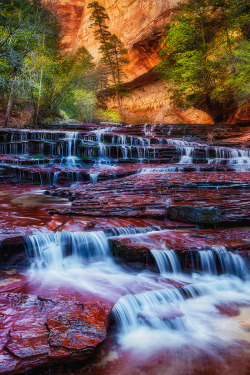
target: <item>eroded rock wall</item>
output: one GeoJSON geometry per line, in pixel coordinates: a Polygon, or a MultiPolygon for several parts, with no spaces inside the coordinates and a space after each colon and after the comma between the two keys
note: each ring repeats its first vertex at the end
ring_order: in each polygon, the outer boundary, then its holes
{"type": "MultiPolygon", "coordinates": [[[[126,75],[125,81],[127,82],[131,90],[131,95],[123,100],[124,112],[126,113],[128,120],[139,121],[162,122],[183,122],[180,117],[172,113],[168,90],[165,84],[155,77],[153,79],[151,73],[153,69],[159,62],[160,41],[163,35],[164,25],[168,22],[172,12],[179,2],[183,2],[186,0],[98,0],[99,4],[103,6],[110,18],[109,23],[109,27],[111,32],[117,35],[128,49],[128,54],[129,64],[124,67],[126,75]]],[[[90,20],[91,11],[88,7],[92,0],[53,0],[53,7],[58,12],[63,26],[64,40],[66,47],[74,52],[80,47],[85,46],[97,62],[100,56],[97,42],[94,35],[90,20]]],[[[113,98],[106,99],[107,106],[114,110],[118,110],[116,102],[113,98]]]]}
{"type": "MultiPolygon", "coordinates": [[[[172,10],[179,2],[179,0],[99,0],[99,4],[103,6],[110,18],[109,25],[110,31],[118,36],[128,49],[130,63],[126,68],[128,81],[133,79],[147,72],[157,65],[159,61],[158,53],[159,47],[159,41],[162,35],[163,27],[168,20],[172,10]]],[[[97,61],[99,57],[98,43],[96,42],[90,20],[91,10],[87,7],[93,0],[44,0],[48,3],[58,12],[63,27],[64,41],[67,47],[74,51],[83,46],[86,47],[97,61]]]]}

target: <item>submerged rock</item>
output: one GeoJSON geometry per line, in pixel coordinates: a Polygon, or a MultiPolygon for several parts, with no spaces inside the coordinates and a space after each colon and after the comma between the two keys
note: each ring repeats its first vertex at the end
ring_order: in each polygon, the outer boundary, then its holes
{"type": "Polygon", "coordinates": [[[217,208],[213,207],[202,207],[188,206],[184,205],[182,206],[171,206],[167,208],[167,215],[170,219],[183,222],[187,222],[199,224],[215,224],[224,221],[223,214],[217,208]]]}

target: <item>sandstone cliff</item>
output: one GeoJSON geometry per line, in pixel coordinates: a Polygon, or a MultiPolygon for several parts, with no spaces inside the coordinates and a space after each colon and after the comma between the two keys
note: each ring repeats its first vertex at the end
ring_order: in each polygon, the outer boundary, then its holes
{"type": "MultiPolygon", "coordinates": [[[[117,35],[128,49],[128,58],[130,62],[125,68],[127,85],[132,89],[130,97],[122,99],[125,112],[130,121],[169,122],[189,122],[189,120],[178,113],[172,111],[168,91],[166,85],[158,79],[152,71],[155,66],[159,63],[159,42],[163,35],[164,26],[169,19],[172,11],[181,0],[99,0],[99,4],[103,5],[110,18],[109,27],[111,32],[117,35]]],[[[85,46],[97,62],[99,58],[98,44],[91,29],[89,20],[91,12],[88,8],[88,4],[94,0],[54,0],[53,5],[54,9],[58,12],[63,26],[64,42],[67,48],[74,52],[80,47],[85,46]]],[[[117,111],[116,100],[112,99],[106,99],[108,106],[117,111]]],[[[200,121],[212,122],[211,118],[202,118],[200,121]]]]}

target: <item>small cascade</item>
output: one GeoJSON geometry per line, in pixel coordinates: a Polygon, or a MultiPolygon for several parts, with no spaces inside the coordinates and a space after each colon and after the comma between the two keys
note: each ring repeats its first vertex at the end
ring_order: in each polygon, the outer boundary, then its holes
{"type": "Polygon", "coordinates": [[[67,132],[66,135],[65,140],[67,144],[67,157],[66,157],[62,159],[62,163],[66,165],[67,167],[72,168],[76,168],[80,166],[81,164],[81,160],[80,158],[76,156],[76,145],[78,138],[79,134],[76,132],[67,132]]]}
{"type": "Polygon", "coordinates": [[[66,232],[49,233],[41,233],[36,235],[28,236],[26,242],[27,253],[32,260],[35,268],[44,269],[63,269],[65,264],[65,260],[70,257],[71,261],[70,265],[78,265],[80,262],[85,263],[89,263],[94,261],[105,260],[105,258],[109,257],[109,247],[107,237],[104,232],[66,232]]]}
{"type": "MultiPolygon", "coordinates": [[[[152,331],[157,330],[161,331],[164,330],[167,334],[175,332],[182,335],[185,331],[190,333],[195,331],[194,318],[200,317],[195,312],[196,308],[196,304],[193,300],[194,309],[185,307],[189,305],[186,301],[190,298],[200,300],[198,299],[208,295],[217,300],[216,296],[232,290],[237,290],[243,285],[235,281],[223,280],[213,281],[203,283],[197,283],[184,286],[180,288],[165,289],[149,291],[143,293],[132,295],[131,294],[121,297],[114,307],[112,311],[115,321],[120,328],[122,335],[138,330],[141,327],[148,327],[147,333],[152,335],[152,331]],[[173,305],[177,310],[180,305],[182,311],[179,312],[175,310],[173,315],[173,305]]],[[[141,330],[140,334],[144,333],[141,330]]]]}
{"type": "MultiPolygon", "coordinates": [[[[211,249],[205,250],[199,250],[194,256],[192,252],[186,255],[191,257],[191,264],[192,262],[191,271],[194,272],[200,272],[203,274],[215,275],[234,276],[243,279],[248,279],[248,271],[243,258],[239,255],[227,250],[224,246],[212,246],[211,249]]],[[[151,253],[158,267],[160,274],[164,276],[170,273],[179,274],[184,272],[182,268],[181,264],[185,265],[185,254],[167,249],[165,245],[162,245],[160,249],[150,249],[151,253]]]]}
{"type": "Polygon", "coordinates": [[[28,236],[26,240],[26,247],[29,258],[33,260],[37,268],[54,268],[59,269],[63,268],[66,258],[70,256],[77,265],[80,262],[85,263],[95,262],[109,258],[110,258],[110,251],[108,242],[108,238],[115,236],[123,236],[158,231],[163,228],[156,226],[147,227],[117,227],[109,228],[105,231],[81,232],[69,232],[65,231],[59,232],[40,233],[35,235],[28,236]]]}
{"type": "Polygon", "coordinates": [[[99,173],[92,173],[88,176],[90,177],[90,182],[94,184],[98,182],[98,179],[99,173]]]}
{"type": "Polygon", "coordinates": [[[225,164],[229,166],[233,169],[237,171],[249,171],[250,169],[250,150],[248,149],[244,150],[240,149],[236,149],[223,147],[215,147],[215,158],[208,158],[208,163],[211,164],[225,164]]]}
{"type": "Polygon", "coordinates": [[[200,163],[220,165],[226,165],[237,171],[249,170],[250,160],[250,150],[208,145],[204,143],[200,143],[183,139],[179,139],[163,137],[155,137],[154,134],[156,125],[151,125],[145,124],[144,131],[145,136],[126,134],[126,135],[115,133],[115,131],[121,131],[116,128],[102,128],[88,132],[64,132],[43,130],[42,132],[27,130],[19,131],[9,130],[1,135],[0,150],[4,155],[36,155],[61,159],[61,164],[67,168],[72,169],[80,169],[82,166],[82,160],[98,164],[112,164],[117,162],[122,163],[135,162],[133,163],[146,162],[169,163],[177,165],[184,164],[192,165],[200,163]]]}
{"type": "MultiPolygon", "coordinates": [[[[141,325],[145,325],[146,320],[142,318],[149,314],[149,311],[157,306],[173,302],[180,302],[183,298],[182,294],[180,290],[176,288],[177,289],[167,289],[150,291],[134,295],[128,295],[121,297],[114,307],[112,311],[114,318],[116,322],[123,332],[127,332],[127,333],[141,325]]],[[[154,325],[161,322],[157,320],[154,325]]]]}
{"type": "Polygon", "coordinates": [[[178,172],[182,172],[184,171],[184,167],[180,166],[168,166],[164,167],[160,167],[148,168],[144,168],[139,171],[139,173],[161,173],[178,172]]]}
{"type": "Polygon", "coordinates": [[[114,236],[128,236],[137,234],[141,234],[150,232],[159,231],[163,229],[159,226],[150,226],[148,227],[116,227],[112,228],[109,230],[112,234],[114,236]]]}
{"type": "Polygon", "coordinates": [[[157,265],[161,275],[164,276],[169,273],[172,273],[177,274],[181,272],[181,267],[179,259],[174,250],[167,250],[169,249],[163,250],[154,250],[154,249],[150,251],[153,256],[157,265]]]}
{"type": "Polygon", "coordinates": [[[191,164],[193,163],[193,159],[195,148],[191,146],[186,146],[188,147],[183,146],[181,147],[177,147],[177,148],[181,155],[180,159],[179,164],[191,164]]]}
{"type": "Polygon", "coordinates": [[[244,260],[237,254],[227,251],[224,246],[213,246],[211,250],[199,251],[199,255],[201,268],[201,271],[207,273],[211,275],[217,275],[220,273],[227,275],[233,275],[242,278],[246,278],[248,273],[244,260]]]}

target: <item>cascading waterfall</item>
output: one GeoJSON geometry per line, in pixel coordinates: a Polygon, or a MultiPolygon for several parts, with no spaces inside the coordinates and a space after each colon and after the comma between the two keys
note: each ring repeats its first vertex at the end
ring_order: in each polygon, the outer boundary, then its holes
{"type": "MultiPolygon", "coordinates": [[[[112,312],[115,320],[121,328],[123,332],[128,333],[141,326],[148,326],[152,329],[169,329],[169,321],[167,317],[169,310],[174,305],[178,305],[185,302],[189,298],[195,299],[207,295],[213,296],[217,292],[226,292],[233,289],[237,290],[241,288],[242,286],[241,282],[229,280],[220,280],[218,281],[212,281],[205,283],[199,283],[187,285],[179,288],[166,289],[149,291],[134,295],[128,295],[121,297],[114,307],[112,312]],[[165,318],[161,319],[164,307],[165,318]]],[[[179,325],[179,321],[176,325],[170,326],[170,329],[177,329],[181,332],[185,323],[185,319],[182,318],[184,324],[179,325]]],[[[192,327],[191,321],[189,328],[192,327]]]]}
{"type": "MultiPolygon", "coordinates": [[[[238,308],[244,310],[250,303],[249,289],[250,281],[247,265],[243,257],[247,256],[247,228],[220,229],[205,229],[197,225],[172,221],[166,207],[184,204],[195,208],[194,215],[199,216],[204,207],[205,216],[210,198],[215,210],[228,212],[229,221],[237,215],[238,205],[243,205],[248,196],[240,197],[231,216],[225,200],[233,189],[236,197],[248,188],[247,175],[232,172],[250,170],[250,150],[241,148],[218,146],[224,143],[200,143],[187,140],[199,138],[175,139],[180,133],[178,127],[169,127],[168,137],[160,136],[168,133],[165,126],[147,124],[128,127],[103,128],[91,124],[91,130],[84,124],[79,132],[69,131],[20,131],[8,130],[0,131],[0,149],[5,153],[1,156],[2,186],[11,178],[18,198],[9,205],[17,222],[27,224],[29,234],[40,224],[43,232],[25,237],[26,255],[18,244],[18,254],[14,253],[11,265],[30,266],[23,270],[7,271],[15,284],[15,272],[21,274],[17,284],[17,293],[27,292],[29,304],[37,299],[39,306],[51,306],[66,318],[70,315],[73,304],[85,313],[89,307],[96,309],[114,306],[111,315],[117,325],[116,335],[110,337],[110,341],[118,339],[126,356],[131,357],[125,349],[132,349],[141,362],[144,354],[150,361],[150,352],[159,349],[154,358],[159,359],[162,352],[168,360],[172,354],[175,363],[187,347],[197,359],[208,348],[213,357],[217,349],[226,348],[222,341],[229,342],[227,335],[223,336],[221,327],[226,328],[235,320],[229,315],[238,308]],[[59,212],[51,217],[43,212],[47,203],[53,207],[55,198],[47,197],[32,217],[26,218],[31,211],[24,206],[29,196],[22,198],[25,187],[16,185],[17,178],[25,183],[62,185],[50,193],[57,197],[68,195],[73,202],[71,209],[64,209],[63,202],[50,212],[59,212]],[[63,185],[67,181],[73,182],[81,180],[82,184],[70,187],[63,185]],[[242,249],[229,251],[223,246],[212,245],[223,243],[230,249],[242,249]],[[78,232],[59,231],[65,227],[78,232]],[[58,232],[49,232],[48,228],[58,228],[58,232]],[[135,174],[160,173],[153,176],[135,174]],[[182,350],[167,351],[182,346],[182,350]],[[169,173],[184,172],[181,176],[169,173]],[[82,210],[82,217],[74,216],[82,210]],[[115,176],[118,181],[107,181],[115,176]],[[142,162],[141,167],[134,164],[142,162]],[[65,300],[68,305],[65,311],[65,300]]],[[[93,312],[91,324],[83,327],[75,314],[69,328],[77,338],[80,330],[92,334],[92,324],[103,319],[103,312],[97,317],[93,312]]],[[[11,245],[3,241],[3,258],[11,245]]],[[[236,334],[231,343],[238,345],[241,337],[236,334]]],[[[37,193],[37,189],[29,186],[26,190],[37,193]]],[[[240,225],[244,225],[245,206],[240,225]]],[[[11,290],[9,285],[4,285],[7,291],[11,290]]],[[[120,347],[114,343],[119,354],[120,347]]]]}
{"type": "Polygon", "coordinates": [[[234,275],[243,278],[247,277],[248,272],[244,260],[238,255],[226,250],[225,246],[212,246],[212,250],[204,251],[200,251],[199,254],[201,261],[201,270],[210,274],[215,274],[215,275],[219,273],[219,270],[223,274],[230,275],[234,275]]]}
{"type": "Polygon", "coordinates": [[[249,287],[242,283],[239,279],[233,280],[208,280],[188,285],[178,288],[155,290],[133,295],[128,295],[121,297],[112,310],[113,317],[119,329],[119,342],[125,350],[131,350],[135,353],[141,354],[146,353],[149,355],[153,352],[164,348],[170,349],[188,346],[189,348],[191,342],[193,348],[201,349],[214,348],[223,342],[228,343],[228,336],[222,332],[214,330],[215,325],[220,326],[222,321],[224,326],[228,324],[228,330],[230,330],[230,322],[220,317],[218,307],[221,303],[226,304],[235,303],[249,303],[250,299],[248,291],[249,287]]]}
{"type": "Polygon", "coordinates": [[[31,131],[27,130],[19,131],[13,131],[4,136],[0,146],[0,151],[4,154],[17,155],[27,155],[34,152],[33,143],[39,150],[39,154],[44,155],[61,158],[61,162],[66,168],[73,169],[79,169],[82,164],[80,156],[88,158],[93,158],[97,164],[110,164],[120,160],[139,162],[159,159],[166,163],[190,164],[197,163],[197,158],[204,163],[211,164],[226,165],[230,168],[237,171],[242,171],[249,170],[250,166],[250,150],[210,145],[181,139],[169,138],[158,138],[153,136],[154,129],[155,125],[151,126],[145,124],[145,137],[139,136],[112,134],[113,128],[107,128],[93,131],[86,134],[78,132],[61,132],[57,131],[51,132],[46,130],[42,132],[31,131]]]}
{"type": "Polygon", "coordinates": [[[76,143],[78,139],[78,133],[76,132],[67,132],[66,135],[65,140],[67,144],[68,154],[66,158],[64,159],[63,157],[62,163],[65,163],[66,166],[70,168],[76,168],[81,165],[80,158],[76,156],[76,143]]]}
{"type": "Polygon", "coordinates": [[[180,273],[181,271],[181,267],[179,259],[174,250],[167,250],[169,249],[161,250],[156,250],[152,249],[151,252],[159,269],[161,275],[163,276],[171,272],[175,274],[180,273]]]}
{"type": "Polygon", "coordinates": [[[250,150],[235,149],[222,147],[216,147],[215,150],[215,154],[216,152],[215,158],[209,158],[208,160],[208,164],[224,164],[228,165],[237,171],[246,171],[250,170],[250,150]]]}
{"type": "Polygon", "coordinates": [[[136,234],[152,232],[161,230],[161,227],[155,226],[150,227],[114,227],[107,230],[106,233],[104,231],[82,232],[69,232],[65,231],[59,232],[40,233],[35,235],[28,236],[26,240],[26,248],[29,257],[38,268],[54,268],[59,269],[63,268],[64,260],[69,256],[74,258],[76,263],[82,262],[84,263],[95,262],[101,260],[105,260],[111,256],[109,247],[108,238],[115,236],[134,235],[136,234]]]}
{"type": "Polygon", "coordinates": [[[190,146],[184,147],[186,146],[180,146],[182,147],[177,147],[181,155],[180,159],[179,164],[192,164],[193,162],[193,158],[195,149],[194,146],[190,146]]]}
{"type": "Polygon", "coordinates": [[[90,176],[90,182],[94,184],[98,182],[98,179],[99,173],[91,173],[90,176]]]}
{"type": "MultiPolygon", "coordinates": [[[[120,342],[126,349],[141,350],[153,350],[164,347],[172,347],[189,344],[193,340],[201,345],[218,340],[217,334],[212,334],[211,328],[218,316],[217,310],[220,303],[229,303],[238,302],[249,303],[250,299],[248,291],[249,287],[247,275],[247,269],[244,261],[239,255],[229,252],[222,246],[212,246],[210,250],[202,250],[197,253],[202,273],[198,278],[198,282],[194,282],[195,273],[188,279],[181,269],[181,264],[177,254],[174,250],[168,250],[164,245],[159,249],[150,249],[162,277],[177,279],[191,284],[180,287],[148,291],[140,294],[129,294],[121,297],[112,310],[114,319],[120,330],[119,336],[120,342]]],[[[192,271],[196,272],[195,264],[192,271]]]]}
{"type": "MultiPolygon", "coordinates": [[[[208,250],[201,250],[197,252],[194,260],[192,255],[193,272],[200,271],[204,274],[215,275],[230,275],[245,279],[248,277],[248,271],[245,263],[242,257],[229,251],[223,246],[213,246],[208,250]]],[[[170,273],[178,274],[182,272],[181,264],[177,254],[174,250],[167,249],[163,244],[161,249],[152,249],[151,253],[154,258],[160,272],[162,276],[166,275],[170,273]]]]}
{"type": "Polygon", "coordinates": [[[109,247],[107,237],[104,232],[64,232],[49,233],[41,233],[27,237],[26,245],[28,254],[31,259],[33,259],[35,267],[41,269],[63,269],[65,257],[73,257],[73,263],[79,264],[79,262],[87,263],[99,260],[102,260],[109,256],[109,247]]]}

